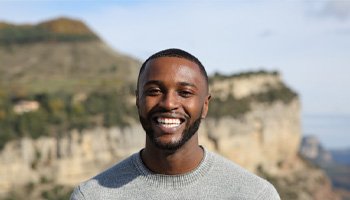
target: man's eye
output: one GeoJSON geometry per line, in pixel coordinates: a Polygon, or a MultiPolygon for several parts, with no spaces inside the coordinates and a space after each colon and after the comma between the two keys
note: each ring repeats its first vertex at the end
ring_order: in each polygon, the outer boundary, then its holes
{"type": "Polygon", "coordinates": [[[193,93],[189,91],[181,91],[179,92],[180,96],[187,98],[188,97],[189,97],[193,95],[193,93]]]}
{"type": "Polygon", "coordinates": [[[155,96],[160,94],[161,92],[161,90],[159,89],[150,89],[146,91],[146,94],[150,96],[155,96]]]}

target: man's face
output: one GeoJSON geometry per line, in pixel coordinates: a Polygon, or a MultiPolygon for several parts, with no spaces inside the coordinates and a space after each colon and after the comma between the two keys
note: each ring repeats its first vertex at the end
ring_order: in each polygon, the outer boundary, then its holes
{"type": "Polygon", "coordinates": [[[198,130],[201,119],[206,116],[208,109],[208,105],[210,97],[207,90],[207,84],[197,64],[183,58],[171,57],[160,57],[149,61],[141,75],[140,75],[136,102],[138,109],[140,121],[149,139],[156,147],[167,150],[176,150],[186,143],[198,130]]]}

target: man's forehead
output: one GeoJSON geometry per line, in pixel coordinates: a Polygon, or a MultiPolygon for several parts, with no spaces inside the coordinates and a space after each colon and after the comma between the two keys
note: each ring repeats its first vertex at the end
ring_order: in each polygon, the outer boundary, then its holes
{"type": "MultiPolygon", "coordinates": [[[[138,80],[138,86],[142,86],[151,79],[157,77],[172,75],[175,75],[175,72],[177,72],[177,69],[181,68],[182,71],[187,73],[182,73],[181,77],[182,76],[186,77],[190,75],[192,80],[198,80],[197,84],[203,85],[202,88],[208,92],[208,83],[205,71],[203,72],[201,68],[197,63],[185,58],[168,56],[161,57],[153,58],[146,62],[140,72],[138,80]]],[[[173,76],[168,77],[173,79],[173,76]]],[[[179,75],[179,73],[176,74],[179,75]]]]}
{"type": "Polygon", "coordinates": [[[197,63],[194,62],[185,58],[177,57],[160,57],[158,58],[154,58],[148,61],[145,66],[144,72],[146,72],[146,74],[157,72],[168,73],[166,72],[173,73],[175,72],[173,71],[186,71],[193,74],[195,76],[201,76],[202,74],[200,68],[197,63]]]}

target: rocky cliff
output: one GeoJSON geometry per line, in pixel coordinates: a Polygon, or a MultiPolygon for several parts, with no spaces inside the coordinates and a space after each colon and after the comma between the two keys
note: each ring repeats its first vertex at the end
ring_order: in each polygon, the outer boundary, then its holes
{"type": "MultiPolygon", "coordinates": [[[[271,91],[282,89],[283,84],[279,75],[274,73],[254,73],[249,76],[235,76],[212,79],[210,87],[213,94],[213,104],[220,102],[222,107],[228,106],[224,102],[231,103],[227,99],[234,99],[233,103],[244,100],[249,106],[236,115],[222,114],[216,117],[212,115],[202,122],[200,133],[200,143],[206,147],[223,155],[250,170],[270,180],[277,188],[283,199],[335,199],[339,198],[333,193],[329,180],[322,171],[310,165],[298,156],[298,149],[301,141],[300,108],[300,103],[297,97],[293,96],[288,101],[276,98],[271,91]]],[[[25,138],[7,143],[0,154],[0,193],[5,194],[11,190],[29,183],[38,184],[49,181],[56,184],[73,186],[117,162],[123,158],[141,149],[144,144],[145,135],[141,126],[136,123],[123,128],[117,127],[108,128],[97,127],[79,132],[75,129],[62,138],[42,137],[35,140],[25,138]]]]}

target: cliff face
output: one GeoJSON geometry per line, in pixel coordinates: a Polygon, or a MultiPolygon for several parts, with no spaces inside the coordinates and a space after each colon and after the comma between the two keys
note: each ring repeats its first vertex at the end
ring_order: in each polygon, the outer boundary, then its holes
{"type": "Polygon", "coordinates": [[[299,109],[299,101],[294,101],[287,106],[279,102],[269,106],[263,105],[255,105],[252,111],[237,119],[230,117],[225,117],[218,119],[209,118],[203,125],[203,135],[215,144],[215,150],[227,157],[237,162],[252,171],[255,171],[259,168],[267,169],[271,174],[279,173],[279,165],[287,162],[292,158],[296,156],[296,152],[299,146],[300,134],[299,114],[295,111],[299,109]]]}
{"type": "Polygon", "coordinates": [[[297,97],[291,99],[287,104],[282,101],[274,99],[269,102],[259,102],[246,98],[252,96],[266,93],[280,88],[284,85],[280,77],[277,73],[261,73],[257,72],[218,80],[212,80],[210,87],[213,98],[227,99],[229,95],[233,96],[239,102],[242,98],[245,101],[250,101],[249,110],[237,116],[222,116],[219,118],[213,118],[209,117],[204,125],[204,132],[207,138],[210,138],[214,143],[217,151],[251,170],[256,172],[257,169],[267,169],[271,174],[280,173],[279,167],[295,157],[299,147],[301,131],[300,118],[300,103],[297,97]]]}
{"type": "Polygon", "coordinates": [[[239,99],[256,94],[262,93],[267,91],[273,88],[278,88],[282,83],[281,79],[278,73],[257,72],[255,73],[243,73],[243,74],[230,77],[219,77],[223,75],[217,75],[217,78],[212,78],[211,85],[211,91],[212,95],[223,100],[226,99],[230,95],[234,96],[239,99]]]}
{"type": "Polygon", "coordinates": [[[326,199],[340,199],[340,197],[334,192],[330,181],[323,171],[311,165],[300,157],[298,153],[301,140],[301,127],[300,116],[301,106],[297,97],[291,92],[284,85],[280,77],[277,73],[257,73],[253,74],[244,74],[237,77],[212,80],[211,88],[212,94],[222,100],[230,98],[230,94],[237,101],[249,101],[250,111],[243,110],[243,114],[207,119],[204,128],[202,135],[204,141],[208,139],[213,143],[216,151],[240,164],[246,168],[264,177],[274,184],[280,194],[282,199],[315,199],[319,200],[326,199]]]}
{"type": "MultiPolygon", "coordinates": [[[[59,139],[55,138],[45,137],[34,140],[26,138],[8,143],[0,155],[0,178],[0,186],[10,189],[13,184],[19,184],[31,181],[39,181],[41,177],[47,177],[60,183],[73,185],[95,174],[103,168],[139,150],[143,147],[145,139],[144,131],[140,125],[123,128],[114,127],[109,129],[97,128],[80,132],[72,131],[69,137],[59,139]],[[16,174],[24,174],[18,178],[16,174]]],[[[297,120],[292,118],[292,122],[287,118],[296,116],[280,116],[284,113],[292,113],[299,103],[295,102],[287,108],[281,104],[275,104],[271,110],[262,106],[247,114],[245,118],[237,120],[229,117],[218,119],[208,119],[203,122],[200,131],[200,144],[233,160],[254,172],[258,167],[266,169],[275,174],[279,173],[278,165],[295,156],[295,152],[298,147],[299,136],[296,124],[297,120]],[[289,141],[286,144],[280,141],[289,141]],[[279,117],[279,121],[274,121],[279,117]]]]}
{"type": "MultiPolygon", "coordinates": [[[[240,164],[246,168],[270,180],[277,188],[283,199],[338,199],[332,191],[329,181],[322,171],[309,165],[299,157],[298,152],[301,134],[300,125],[300,102],[296,97],[286,103],[278,100],[270,103],[262,102],[250,102],[250,109],[237,117],[228,115],[217,118],[209,117],[202,122],[200,133],[200,143],[209,149],[217,152],[240,164]]],[[[44,180],[49,180],[58,184],[73,186],[82,181],[92,176],[116,162],[129,155],[140,150],[144,146],[145,136],[144,132],[138,123],[124,128],[115,127],[107,129],[99,127],[80,132],[72,131],[67,137],[59,138],[44,137],[34,140],[26,138],[8,143],[0,154],[0,192],[4,194],[17,186],[23,185],[31,182],[40,183],[44,180]]],[[[265,92],[272,88],[278,88],[282,84],[279,75],[270,75],[259,74],[246,78],[233,77],[222,80],[212,81],[210,86],[214,97],[223,98],[229,93],[237,99],[265,92]]]]}
{"type": "Polygon", "coordinates": [[[38,183],[44,178],[59,184],[68,185],[74,185],[81,181],[90,177],[109,165],[134,152],[140,149],[144,142],[144,138],[140,125],[123,129],[115,128],[108,129],[98,128],[84,131],[80,133],[76,131],[72,131],[69,137],[59,138],[43,137],[36,140],[25,138],[17,141],[9,142],[1,153],[0,158],[0,190],[2,193],[6,192],[17,185],[23,185],[30,182],[38,183]]]}

